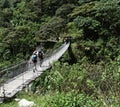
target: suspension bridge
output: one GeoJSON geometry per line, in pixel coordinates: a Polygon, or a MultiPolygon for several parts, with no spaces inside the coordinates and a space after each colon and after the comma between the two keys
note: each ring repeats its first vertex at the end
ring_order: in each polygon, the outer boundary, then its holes
{"type": "Polygon", "coordinates": [[[3,70],[3,73],[1,77],[0,81],[2,81],[2,83],[0,83],[0,100],[2,103],[4,99],[7,98],[12,98],[16,93],[20,91],[26,86],[29,84],[38,77],[46,70],[50,68],[53,62],[57,61],[66,51],[68,48],[70,44],[69,42],[67,43],[62,44],[59,48],[54,51],[53,52],[52,54],[44,59],[42,64],[40,68],[40,64],[38,63],[36,67],[37,67],[37,71],[35,72],[33,72],[33,66],[34,68],[33,64],[28,64],[28,62],[23,62],[25,63],[20,64],[20,66],[11,67],[10,69],[3,70]]]}

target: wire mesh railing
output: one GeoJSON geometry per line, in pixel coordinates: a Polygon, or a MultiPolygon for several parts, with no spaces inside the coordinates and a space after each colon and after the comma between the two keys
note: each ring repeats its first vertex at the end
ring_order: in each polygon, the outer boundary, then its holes
{"type": "Polygon", "coordinates": [[[13,66],[5,69],[1,71],[0,72],[0,85],[13,78],[18,75],[19,75],[24,72],[28,70],[28,65],[27,61],[24,61],[19,64],[13,66]]]}
{"type": "Polygon", "coordinates": [[[50,66],[50,63],[47,62],[53,62],[53,60],[57,60],[58,58],[57,58],[58,56],[61,57],[62,54],[60,55],[60,53],[62,53],[62,50],[61,49],[67,44],[65,43],[61,46],[50,53],[44,58],[43,63],[42,65],[44,65],[44,66],[50,66]],[[59,53],[57,54],[57,53],[59,53]],[[60,50],[61,50],[61,51],[60,50]],[[59,54],[59,55],[58,55],[59,54]]]}

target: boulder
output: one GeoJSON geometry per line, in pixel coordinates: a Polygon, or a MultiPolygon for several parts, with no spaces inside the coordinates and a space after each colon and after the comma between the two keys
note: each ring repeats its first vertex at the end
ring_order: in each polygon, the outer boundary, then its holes
{"type": "Polygon", "coordinates": [[[31,107],[35,106],[35,105],[33,101],[29,101],[25,99],[21,99],[18,103],[18,107],[31,107]]]}

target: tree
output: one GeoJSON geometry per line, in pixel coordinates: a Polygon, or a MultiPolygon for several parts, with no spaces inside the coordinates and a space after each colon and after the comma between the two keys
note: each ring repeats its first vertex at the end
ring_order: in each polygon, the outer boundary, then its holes
{"type": "Polygon", "coordinates": [[[46,40],[47,39],[54,39],[59,37],[60,33],[62,33],[64,31],[65,25],[65,20],[59,17],[53,17],[48,23],[43,26],[42,25],[40,29],[36,34],[36,38],[37,40],[42,39],[46,40]]]}
{"type": "Polygon", "coordinates": [[[74,21],[76,26],[78,27],[76,28],[83,29],[84,37],[86,39],[88,39],[95,40],[99,38],[98,34],[100,30],[100,28],[101,26],[99,21],[95,20],[94,19],[90,17],[85,17],[87,18],[78,16],[74,21]]]}
{"type": "Polygon", "coordinates": [[[61,7],[56,10],[56,16],[58,16],[62,18],[67,18],[67,16],[75,7],[75,5],[73,4],[63,4],[61,7]]]}
{"type": "Polygon", "coordinates": [[[10,1],[8,0],[4,0],[2,6],[2,8],[10,8],[10,1]]]}

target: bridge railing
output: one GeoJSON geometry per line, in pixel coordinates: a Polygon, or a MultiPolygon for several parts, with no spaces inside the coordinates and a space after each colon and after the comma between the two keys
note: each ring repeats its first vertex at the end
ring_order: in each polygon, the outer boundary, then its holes
{"type": "Polygon", "coordinates": [[[43,61],[44,61],[53,56],[60,50],[64,47],[65,44],[61,45],[63,46],[57,47],[57,49],[53,50],[51,50],[47,52],[46,53],[45,57],[43,61]]]}
{"type": "Polygon", "coordinates": [[[19,64],[13,66],[5,69],[1,71],[0,72],[0,85],[13,78],[18,75],[19,75],[24,72],[28,70],[28,62],[26,61],[24,61],[19,64]]]}

